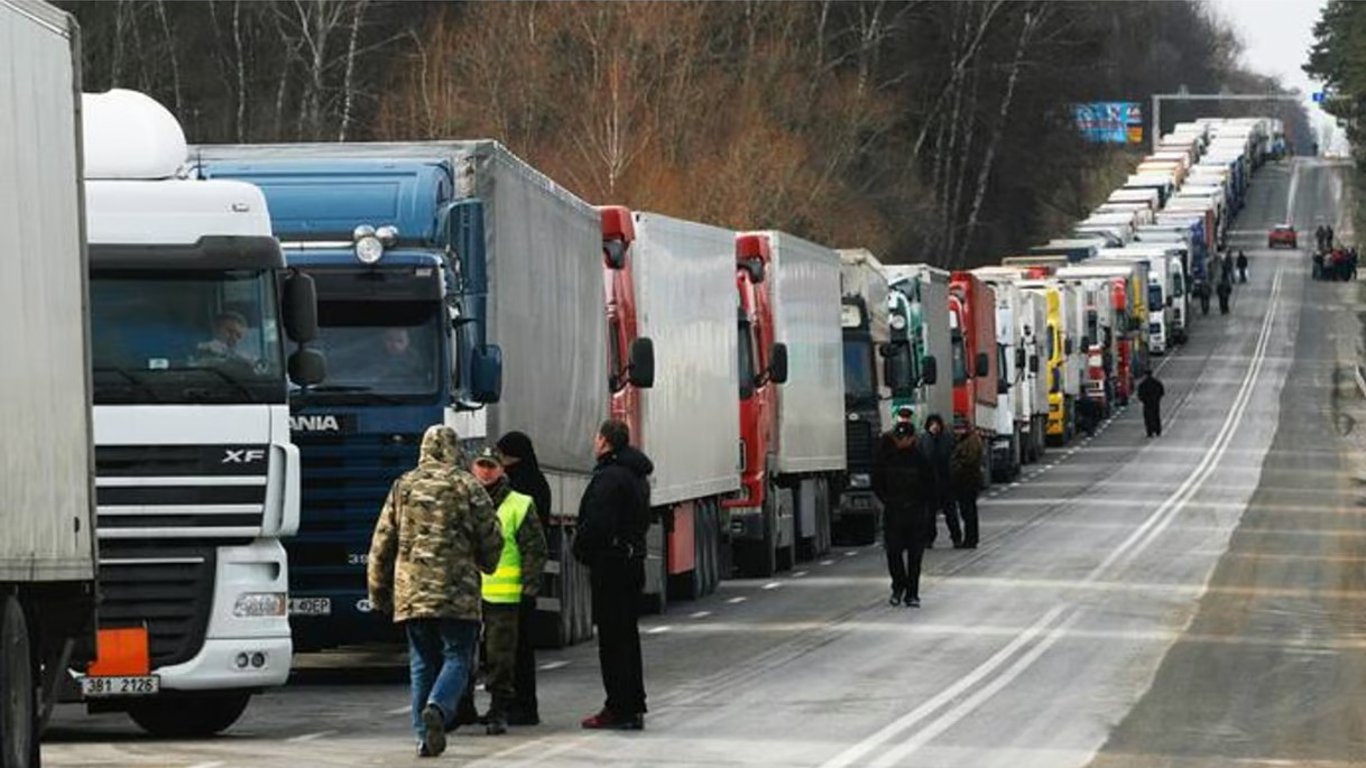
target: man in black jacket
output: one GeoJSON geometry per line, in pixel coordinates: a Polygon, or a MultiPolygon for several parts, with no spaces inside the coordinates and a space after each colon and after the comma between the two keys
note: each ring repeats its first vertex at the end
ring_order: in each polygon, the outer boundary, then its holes
{"type": "Polygon", "coordinates": [[[1160,410],[1160,402],[1165,393],[1165,389],[1159,380],[1154,376],[1152,371],[1148,370],[1143,380],[1138,387],[1137,394],[1143,405],[1143,413],[1147,437],[1156,437],[1161,435],[1162,425],[1160,410]]]}
{"type": "Polygon", "coordinates": [[[890,446],[879,453],[875,468],[873,482],[874,491],[883,504],[885,547],[892,587],[890,604],[920,607],[918,591],[923,550],[929,527],[929,506],[935,495],[934,471],[924,454],[917,446],[914,427],[909,423],[899,423],[893,428],[890,446]]]}
{"type": "Polygon", "coordinates": [[[572,547],[575,558],[589,567],[594,620],[598,628],[600,667],[607,696],[604,709],[580,723],[586,729],[642,730],[646,707],[638,623],[639,605],[645,577],[646,534],[650,524],[648,475],[653,471],[653,464],[644,454],[629,445],[629,427],[618,420],[604,421],[595,439],[596,467],[580,504],[578,534],[572,547]]]}
{"type": "Polygon", "coordinates": [[[933,470],[935,496],[930,503],[927,537],[925,541],[925,549],[932,548],[937,537],[938,518],[942,511],[954,547],[959,549],[964,541],[957,506],[950,485],[950,463],[955,444],[954,437],[946,431],[943,419],[938,413],[927,416],[923,432],[916,440],[933,470]]]}
{"type": "MultiPolygon", "coordinates": [[[[508,481],[512,489],[532,497],[543,530],[549,535],[552,510],[552,493],[548,482],[540,468],[532,440],[526,433],[512,430],[499,439],[497,445],[503,456],[508,481]]],[[[535,725],[540,723],[536,682],[536,665],[532,638],[536,599],[528,597],[523,600],[519,615],[515,683],[516,697],[507,714],[508,725],[535,725]]]]}

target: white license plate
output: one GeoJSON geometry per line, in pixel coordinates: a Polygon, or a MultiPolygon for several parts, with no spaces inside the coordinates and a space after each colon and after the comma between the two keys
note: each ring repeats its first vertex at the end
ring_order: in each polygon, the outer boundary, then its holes
{"type": "Polygon", "coordinates": [[[98,677],[87,676],[81,679],[81,691],[84,698],[122,697],[129,696],[148,696],[158,694],[160,690],[160,676],[150,675],[148,676],[120,676],[98,677]]]}
{"type": "Polygon", "coordinates": [[[329,616],[331,612],[331,598],[290,598],[288,602],[288,610],[290,616],[329,616]]]}

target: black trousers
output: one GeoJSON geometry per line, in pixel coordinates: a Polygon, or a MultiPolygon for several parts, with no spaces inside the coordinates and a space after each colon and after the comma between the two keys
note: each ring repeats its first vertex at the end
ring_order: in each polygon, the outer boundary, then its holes
{"type": "Polygon", "coordinates": [[[926,547],[932,546],[937,539],[938,517],[942,513],[953,544],[957,545],[963,541],[963,534],[961,529],[958,510],[953,495],[946,492],[941,499],[937,499],[928,516],[928,527],[927,538],[925,542],[926,547]]]}
{"type": "Polygon", "coordinates": [[[601,673],[606,695],[605,709],[615,716],[626,718],[646,712],[646,696],[643,684],[643,667],[638,626],[639,611],[644,581],[644,562],[639,559],[609,559],[594,565],[591,570],[593,612],[598,631],[598,645],[601,673]]]}
{"type": "Polygon", "coordinates": [[[921,513],[907,511],[890,513],[884,521],[884,544],[893,591],[903,594],[906,599],[918,598],[919,583],[924,550],[929,526],[921,513]]]}
{"type": "Polygon", "coordinates": [[[977,504],[979,490],[974,487],[959,492],[957,496],[958,511],[963,520],[964,531],[963,544],[969,547],[975,547],[979,542],[979,522],[977,504]]]}
{"type": "Polygon", "coordinates": [[[1162,426],[1159,407],[1144,405],[1143,412],[1146,432],[1148,436],[1160,436],[1162,431],[1162,426]]]}
{"type": "Polygon", "coordinates": [[[538,716],[538,703],[536,685],[536,665],[532,633],[532,627],[536,606],[536,598],[524,596],[519,609],[516,657],[514,679],[515,694],[510,708],[512,712],[525,716],[538,716]]]}

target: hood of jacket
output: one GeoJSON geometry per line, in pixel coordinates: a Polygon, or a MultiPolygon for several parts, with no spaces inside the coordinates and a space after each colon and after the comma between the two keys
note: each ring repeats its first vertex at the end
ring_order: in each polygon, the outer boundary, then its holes
{"type": "Polygon", "coordinates": [[[599,463],[614,463],[623,467],[640,477],[646,477],[652,473],[654,466],[651,460],[642,452],[629,445],[619,450],[604,456],[599,463]]]}
{"type": "Polygon", "coordinates": [[[497,441],[497,448],[506,456],[520,460],[515,466],[529,465],[531,467],[538,467],[538,459],[535,452],[533,443],[528,435],[520,431],[510,431],[497,441]]]}
{"type": "Polygon", "coordinates": [[[444,425],[432,425],[425,431],[421,446],[419,462],[420,466],[455,467],[459,462],[460,452],[457,433],[451,427],[444,425]]]}

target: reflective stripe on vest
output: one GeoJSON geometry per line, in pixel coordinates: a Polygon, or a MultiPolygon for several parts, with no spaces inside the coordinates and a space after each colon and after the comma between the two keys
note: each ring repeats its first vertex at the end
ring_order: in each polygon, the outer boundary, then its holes
{"type": "Polygon", "coordinates": [[[499,507],[498,514],[504,539],[504,545],[496,571],[493,575],[482,574],[482,598],[491,603],[515,604],[520,602],[522,594],[522,579],[521,556],[517,541],[517,533],[532,504],[532,498],[526,495],[510,491],[499,507]]]}

